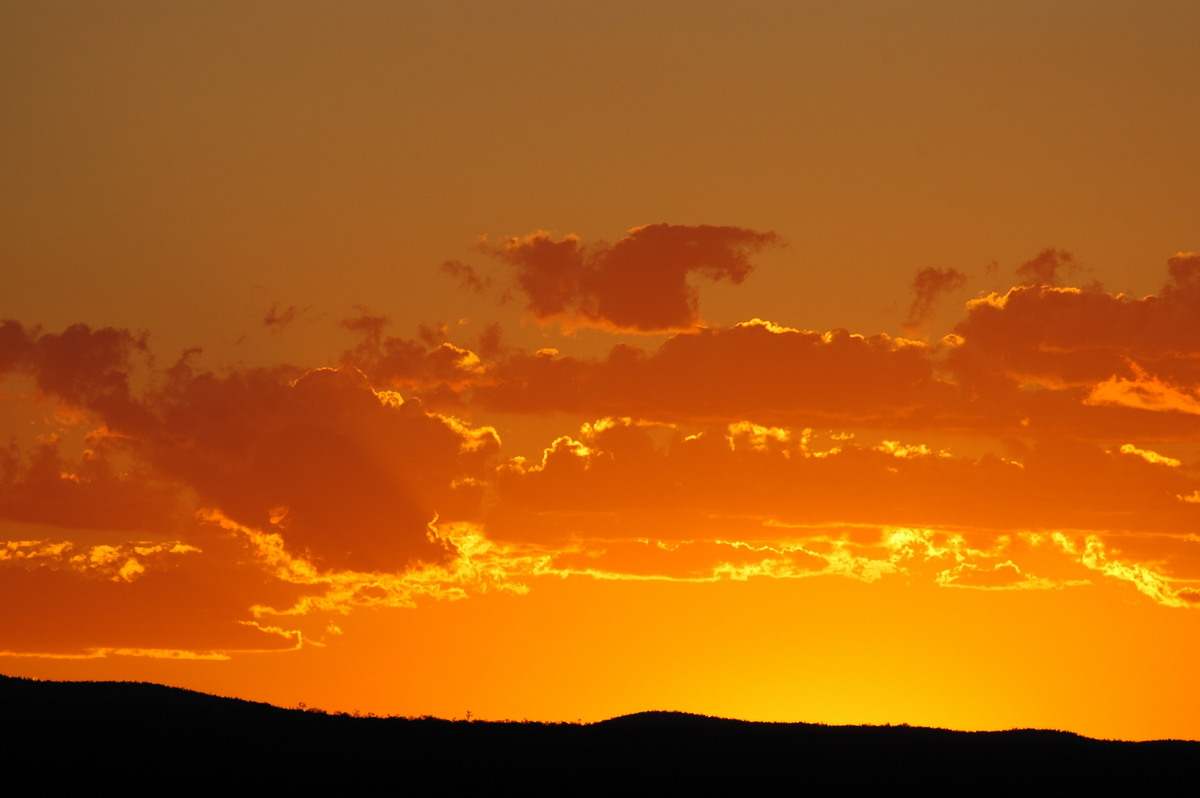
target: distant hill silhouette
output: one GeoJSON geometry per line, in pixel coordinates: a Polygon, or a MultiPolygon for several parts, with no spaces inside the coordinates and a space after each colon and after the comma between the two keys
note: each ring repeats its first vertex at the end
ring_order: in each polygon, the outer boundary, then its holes
{"type": "Polygon", "coordinates": [[[1200,741],[1105,742],[1059,731],[962,732],[907,726],[831,726],[801,723],[760,723],[669,712],[644,712],[590,724],[564,724],[363,717],[287,709],[151,684],[118,682],[47,682],[0,676],[0,711],[9,784],[25,773],[36,793],[109,784],[132,794],[196,794],[249,789],[335,795],[477,790],[548,794],[597,794],[617,791],[856,794],[874,789],[915,789],[923,795],[1081,793],[1090,790],[1144,794],[1178,789],[1200,777],[1200,741]]]}

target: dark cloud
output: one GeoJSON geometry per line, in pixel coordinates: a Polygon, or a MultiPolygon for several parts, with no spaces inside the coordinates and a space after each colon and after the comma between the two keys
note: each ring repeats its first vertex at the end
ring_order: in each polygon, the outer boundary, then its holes
{"type": "Polygon", "coordinates": [[[559,322],[568,328],[586,326],[648,333],[691,328],[700,322],[697,293],[686,281],[692,273],[714,281],[742,282],[753,268],[748,255],[782,242],[774,233],[762,233],[734,227],[688,226],[657,224],[631,229],[628,236],[611,245],[601,242],[585,246],[576,235],[557,241],[545,231],[509,240],[489,251],[514,268],[517,284],[527,298],[527,309],[539,322],[559,322]]]}
{"type": "Polygon", "coordinates": [[[0,327],[0,373],[20,373],[33,377],[38,390],[75,406],[95,409],[116,420],[130,420],[139,412],[130,392],[130,378],[134,358],[147,352],[147,335],[114,328],[93,329],[86,324],[74,324],[61,333],[44,333],[37,327],[26,328],[14,321],[4,321],[0,327]]]}
{"type": "Polygon", "coordinates": [[[448,330],[448,325],[443,322],[433,324],[427,323],[420,323],[418,326],[418,336],[425,345],[429,347],[436,347],[446,341],[448,330]]]}
{"type": "MultiPolygon", "coordinates": [[[[0,333],[0,360],[9,370],[30,375],[43,393],[80,408],[104,428],[106,439],[78,467],[70,468],[46,445],[26,465],[11,451],[4,459],[7,486],[0,511],[23,519],[65,524],[71,515],[106,509],[108,521],[89,524],[145,526],[141,513],[166,513],[179,491],[193,491],[201,502],[248,526],[276,529],[294,555],[309,557],[322,567],[397,571],[419,562],[445,562],[452,553],[428,532],[433,519],[460,520],[476,512],[486,460],[500,445],[495,435],[425,411],[421,402],[375,392],[365,376],[354,367],[305,371],[289,368],[233,370],[221,375],[195,370],[188,355],[158,377],[158,385],[135,396],[130,389],[130,352],[145,345],[124,331],[73,326],[61,334],[44,334],[7,323],[0,333]],[[137,467],[128,477],[116,477],[104,455],[117,449],[137,467]]],[[[367,317],[352,322],[378,343],[382,319],[367,317]]]]}
{"type": "Polygon", "coordinates": [[[1032,259],[1022,264],[1017,270],[1017,277],[1022,280],[1024,285],[1037,286],[1056,286],[1061,284],[1059,272],[1064,269],[1070,271],[1077,267],[1076,260],[1070,252],[1050,247],[1043,250],[1032,259]]]}
{"type": "Polygon", "coordinates": [[[505,347],[503,341],[503,331],[500,323],[491,323],[485,327],[479,336],[477,348],[481,357],[491,360],[502,354],[505,347]]]}
{"type": "MultiPolygon", "coordinates": [[[[774,425],[839,426],[884,429],[947,429],[1009,435],[1060,433],[1096,440],[1143,436],[1146,440],[1182,440],[1198,432],[1200,413],[1200,366],[1194,354],[1200,347],[1200,257],[1181,253],[1170,260],[1167,282],[1158,296],[1135,298],[1110,294],[1096,287],[1022,286],[971,301],[954,334],[935,344],[837,331],[822,333],[792,329],[757,320],[726,328],[703,328],[675,334],[654,350],[619,344],[603,358],[580,358],[549,349],[533,352],[502,350],[481,339],[485,357],[447,342],[438,345],[382,336],[380,319],[359,319],[365,339],[344,361],[363,369],[374,384],[395,386],[424,397],[432,406],[536,414],[563,412],[583,417],[632,416],[651,420],[724,423],[745,420],[774,425]]],[[[959,272],[931,270],[917,285],[925,298],[961,281],[959,272]]]]}
{"type": "Polygon", "coordinates": [[[125,441],[102,437],[92,441],[77,459],[64,458],[57,441],[40,442],[31,452],[21,452],[15,441],[0,453],[0,519],[78,529],[109,529],[153,535],[172,534],[187,522],[189,514],[188,498],[179,488],[158,478],[142,463],[129,463],[124,455],[125,441]]]}
{"type": "Polygon", "coordinates": [[[491,277],[481,277],[472,266],[456,260],[446,260],[441,267],[441,271],[453,277],[460,288],[467,289],[477,292],[481,292],[491,286],[491,277]]]}
{"type": "Polygon", "coordinates": [[[515,354],[494,364],[473,396],[487,407],[514,412],[545,412],[555,410],[596,415],[626,415],[659,420],[726,421],[753,419],[763,423],[812,425],[921,423],[916,418],[944,402],[940,396],[954,393],[951,386],[936,379],[928,347],[878,334],[869,338],[838,330],[825,334],[783,328],[757,321],[725,329],[703,329],[674,336],[653,353],[623,345],[615,347],[605,360],[583,360],[550,353],[515,354]]]}
{"type": "Polygon", "coordinates": [[[918,271],[914,277],[912,289],[914,296],[905,326],[911,329],[916,329],[930,317],[936,300],[943,294],[957,290],[965,285],[967,278],[965,274],[954,269],[923,268],[918,271]]]}
{"type": "MultiPolygon", "coordinates": [[[[373,384],[410,392],[441,407],[456,407],[460,405],[458,394],[479,377],[480,359],[471,351],[445,341],[447,325],[419,325],[418,340],[383,335],[383,330],[391,322],[384,316],[364,315],[342,321],[341,326],[360,335],[362,339],[354,348],[343,353],[341,363],[362,371],[373,384]]],[[[498,325],[490,325],[481,335],[481,345],[486,344],[493,355],[499,352],[501,333],[498,325]]]]}
{"type": "Polygon", "coordinates": [[[147,455],[158,468],[195,488],[202,499],[245,525],[267,529],[272,521],[293,554],[309,556],[322,567],[396,571],[418,562],[446,561],[451,553],[428,533],[436,514],[450,520],[469,516],[478,500],[476,481],[482,474],[485,458],[499,446],[493,434],[475,431],[424,411],[420,403],[376,394],[360,371],[344,368],[310,371],[289,384],[267,371],[223,376],[177,371],[170,392],[155,404],[162,425],[146,438],[147,455]]]}
{"type": "Polygon", "coordinates": [[[268,310],[264,316],[262,321],[265,327],[276,329],[280,329],[290,324],[297,317],[297,311],[295,307],[290,305],[282,309],[279,308],[278,304],[273,304],[268,310]]]}
{"type": "Polygon", "coordinates": [[[961,381],[973,381],[989,373],[1021,382],[1036,381],[1050,387],[1091,386],[1114,376],[1133,380],[1141,373],[1184,386],[1200,383],[1200,365],[1195,357],[1200,345],[1200,256],[1182,253],[1170,259],[1167,281],[1159,295],[1135,298],[1095,290],[1043,285],[1024,286],[968,303],[967,317],[954,329],[964,342],[952,355],[951,364],[961,381]]]}

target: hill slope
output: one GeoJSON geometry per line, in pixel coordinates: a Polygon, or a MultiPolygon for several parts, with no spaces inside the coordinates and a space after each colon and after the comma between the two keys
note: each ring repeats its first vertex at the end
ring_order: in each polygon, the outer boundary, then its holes
{"type": "Polygon", "coordinates": [[[1100,741],[1055,731],[961,732],[915,727],[840,727],[798,723],[757,723],[666,712],[639,713],[592,724],[476,722],[395,718],[363,718],[298,711],[143,683],[59,683],[0,677],[0,713],[5,731],[7,759],[46,790],[118,781],[131,793],[200,793],[233,787],[296,791],[306,794],[508,787],[524,793],[598,793],[624,789],[687,791],[720,788],[746,792],[825,793],[911,786],[926,794],[1078,791],[1095,788],[1148,791],[1200,776],[1200,742],[1163,741],[1139,743],[1100,741]]]}

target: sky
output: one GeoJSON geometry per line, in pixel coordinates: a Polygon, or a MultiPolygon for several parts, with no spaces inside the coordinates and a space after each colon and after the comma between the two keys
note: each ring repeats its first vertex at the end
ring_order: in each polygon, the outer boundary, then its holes
{"type": "Polygon", "coordinates": [[[0,2],[0,30],[0,672],[36,678],[144,680],[289,706],[416,716],[586,721],[663,708],[754,720],[930,725],[961,729],[1058,728],[1101,737],[1200,739],[1200,261],[1198,5],[1190,2],[171,2],[0,2]]]}

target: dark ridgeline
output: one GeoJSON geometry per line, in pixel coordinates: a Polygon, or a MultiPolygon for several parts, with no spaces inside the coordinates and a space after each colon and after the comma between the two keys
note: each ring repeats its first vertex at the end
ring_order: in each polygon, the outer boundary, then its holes
{"type": "Polygon", "coordinates": [[[617,791],[854,794],[870,789],[908,788],[924,795],[1083,793],[1088,790],[1145,794],[1193,786],[1200,775],[1200,742],[1164,741],[1134,743],[1095,740],[1057,731],[960,732],[902,726],[873,727],[736,721],[672,712],[646,712],[592,724],[562,724],[364,717],[288,709],[144,683],[90,682],[45,682],[0,676],[0,712],[7,783],[31,794],[55,793],[64,789],[108,785],[125,794],[193,794],[260,789],[316,794],[401,794],[413,791],[484,789],[493,792],[556,794],[609,793],[617,791]]]}

